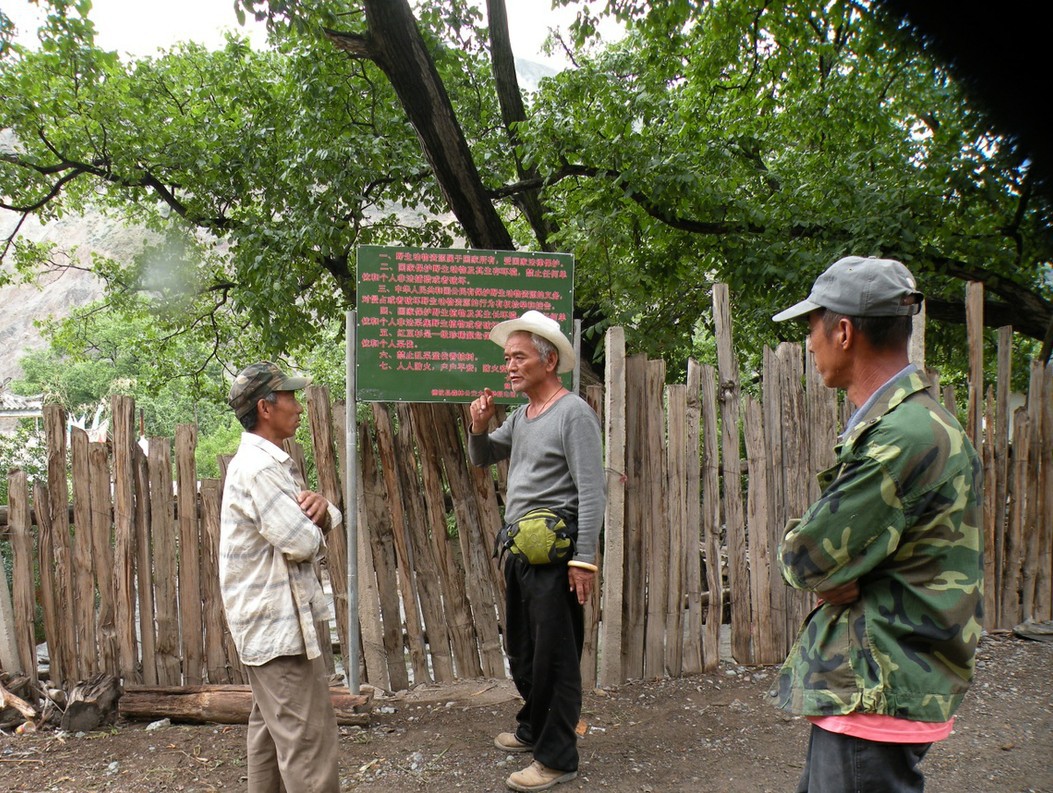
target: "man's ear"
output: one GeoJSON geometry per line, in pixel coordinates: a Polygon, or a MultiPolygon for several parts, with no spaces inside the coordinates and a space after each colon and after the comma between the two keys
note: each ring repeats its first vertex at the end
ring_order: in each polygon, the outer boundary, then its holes
{"type": "Polygon", "coordinates": [[[852,347],[856,340],[856,329],[850,320],[846,318],[841,318],[838,323],[836,340],[841,349],[846,351],[852,347]]]}

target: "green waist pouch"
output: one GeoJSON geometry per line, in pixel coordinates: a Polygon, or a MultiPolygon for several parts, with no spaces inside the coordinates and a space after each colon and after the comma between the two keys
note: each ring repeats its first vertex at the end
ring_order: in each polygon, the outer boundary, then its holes
{"type": "Polygon", "coordinates": [[[543,508],[530,511],[517,521],[505,525],[498,533],[495,545],[494,556],[500,558],[508,551],[532,565],[544,565],[569,560],[574,554],[577,529],[575,521],[553,510],[543,508]]]}

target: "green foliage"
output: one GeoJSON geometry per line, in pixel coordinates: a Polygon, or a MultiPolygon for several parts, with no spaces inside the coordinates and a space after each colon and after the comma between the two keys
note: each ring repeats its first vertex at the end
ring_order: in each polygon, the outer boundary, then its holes
{"type": "MultiPolygon", "coordinates": [[[[772,312],[799,299],[826,265],[846,253],[892,255],[912,267],[933,308],[948,318],[961,309],[963,280],[982,278],[996,297],[1039,322],[1053,310],[1049,200],[1030,191],[1026,164],[998,138],[947,73],[887,24],[870,3],[839,0],[820,6],[799,0],[648,3],[626,0],[582,7],[571,35],[578,66],[543,82],[516,129],[516,152],[501,119],[480,11],[463,0],[432,0],[416,7],[417,27],[454,107],[479,172],[519,247],[534,247],[538,237],[515,201],[516,157],[539,174],[554,246],[577,257],[576,302],[594,342],[613,323],[627,328],[629,349],[665,357],[673,377],[712,331],[710,291],[715,280],[730,284],[737,346],[749,360],[797,330],[771,324],[772,312]],[[598,21],[610,14],[626,25],[627,36],[610,47],[597,40],[598,21]]],[[[336,29],[368,49],[367,1],[241,0],[238,11],[269,20],[272,50],[258,53],[236,36],[216,53],[188,44],[130,63],[95,46],[86,4],[55,0],[37,51],[6,47],[0,78],[0,127],[16,135],[18,151],[0,154],[1,204],[46,220],[93,206],[148,227],[153,235],[137,256],[92,263],[109,284],[107,308],[131,322],[152,383],[176,378],[195,394],[222,380],[209,366],[218,361],[230,373],[258,357],[292,358],[342,395],[342,317],[354,302],[354,248],[360,244],[450,246],[458,232],[443,196],[459,186],[440,183],[385,74],[366,57],[347,57],[324,32],[336,29]]],[[[931,360],[946,370],[965,370],[959,325],[935,322],[929,334],[931,360]]],[[[23,273],[54,258],[57,251],[21,240],[0,257],[23,273]]]]}
{"type": "Polygon", "coordinates": [[[34,483],[46,481],[47,471],[46,451],[43,431],[27,420],[23,420],[12,434],[0,434],[0,504],[8,504],[8,473],[16,469],[25,471],[30,488],[34,483]]]}

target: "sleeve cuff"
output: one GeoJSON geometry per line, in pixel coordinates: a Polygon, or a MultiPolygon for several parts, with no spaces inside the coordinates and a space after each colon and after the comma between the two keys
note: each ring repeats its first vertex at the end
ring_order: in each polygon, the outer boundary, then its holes
{"type": "Polygon", "coordinates": [[[597,565],[591,563],[578,560],[572,560],[568,562],[568,566],[580,568],[594,573],[599,571],[597,565]]]}

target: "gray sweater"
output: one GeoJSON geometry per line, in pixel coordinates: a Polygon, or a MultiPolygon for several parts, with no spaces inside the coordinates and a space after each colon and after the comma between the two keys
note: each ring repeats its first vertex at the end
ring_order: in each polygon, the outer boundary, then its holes
{"type": "Polygon", "coordinates": [[[489,434],[469,435],[469,456],[473,464],[483,467],[508,457],[509,467],[504,521],[511,522],[535,508],[560,509],[577,516],[578,528],[574,560],[595,564],[597,542],[605,507],[605,482],[602,452],[602,435],[599,420],[592,408],[578,396],[569,394],[557,400],[546,412],[535,418],[527,418],[525,406],[513,412],[501,426],[489,434]]]}

